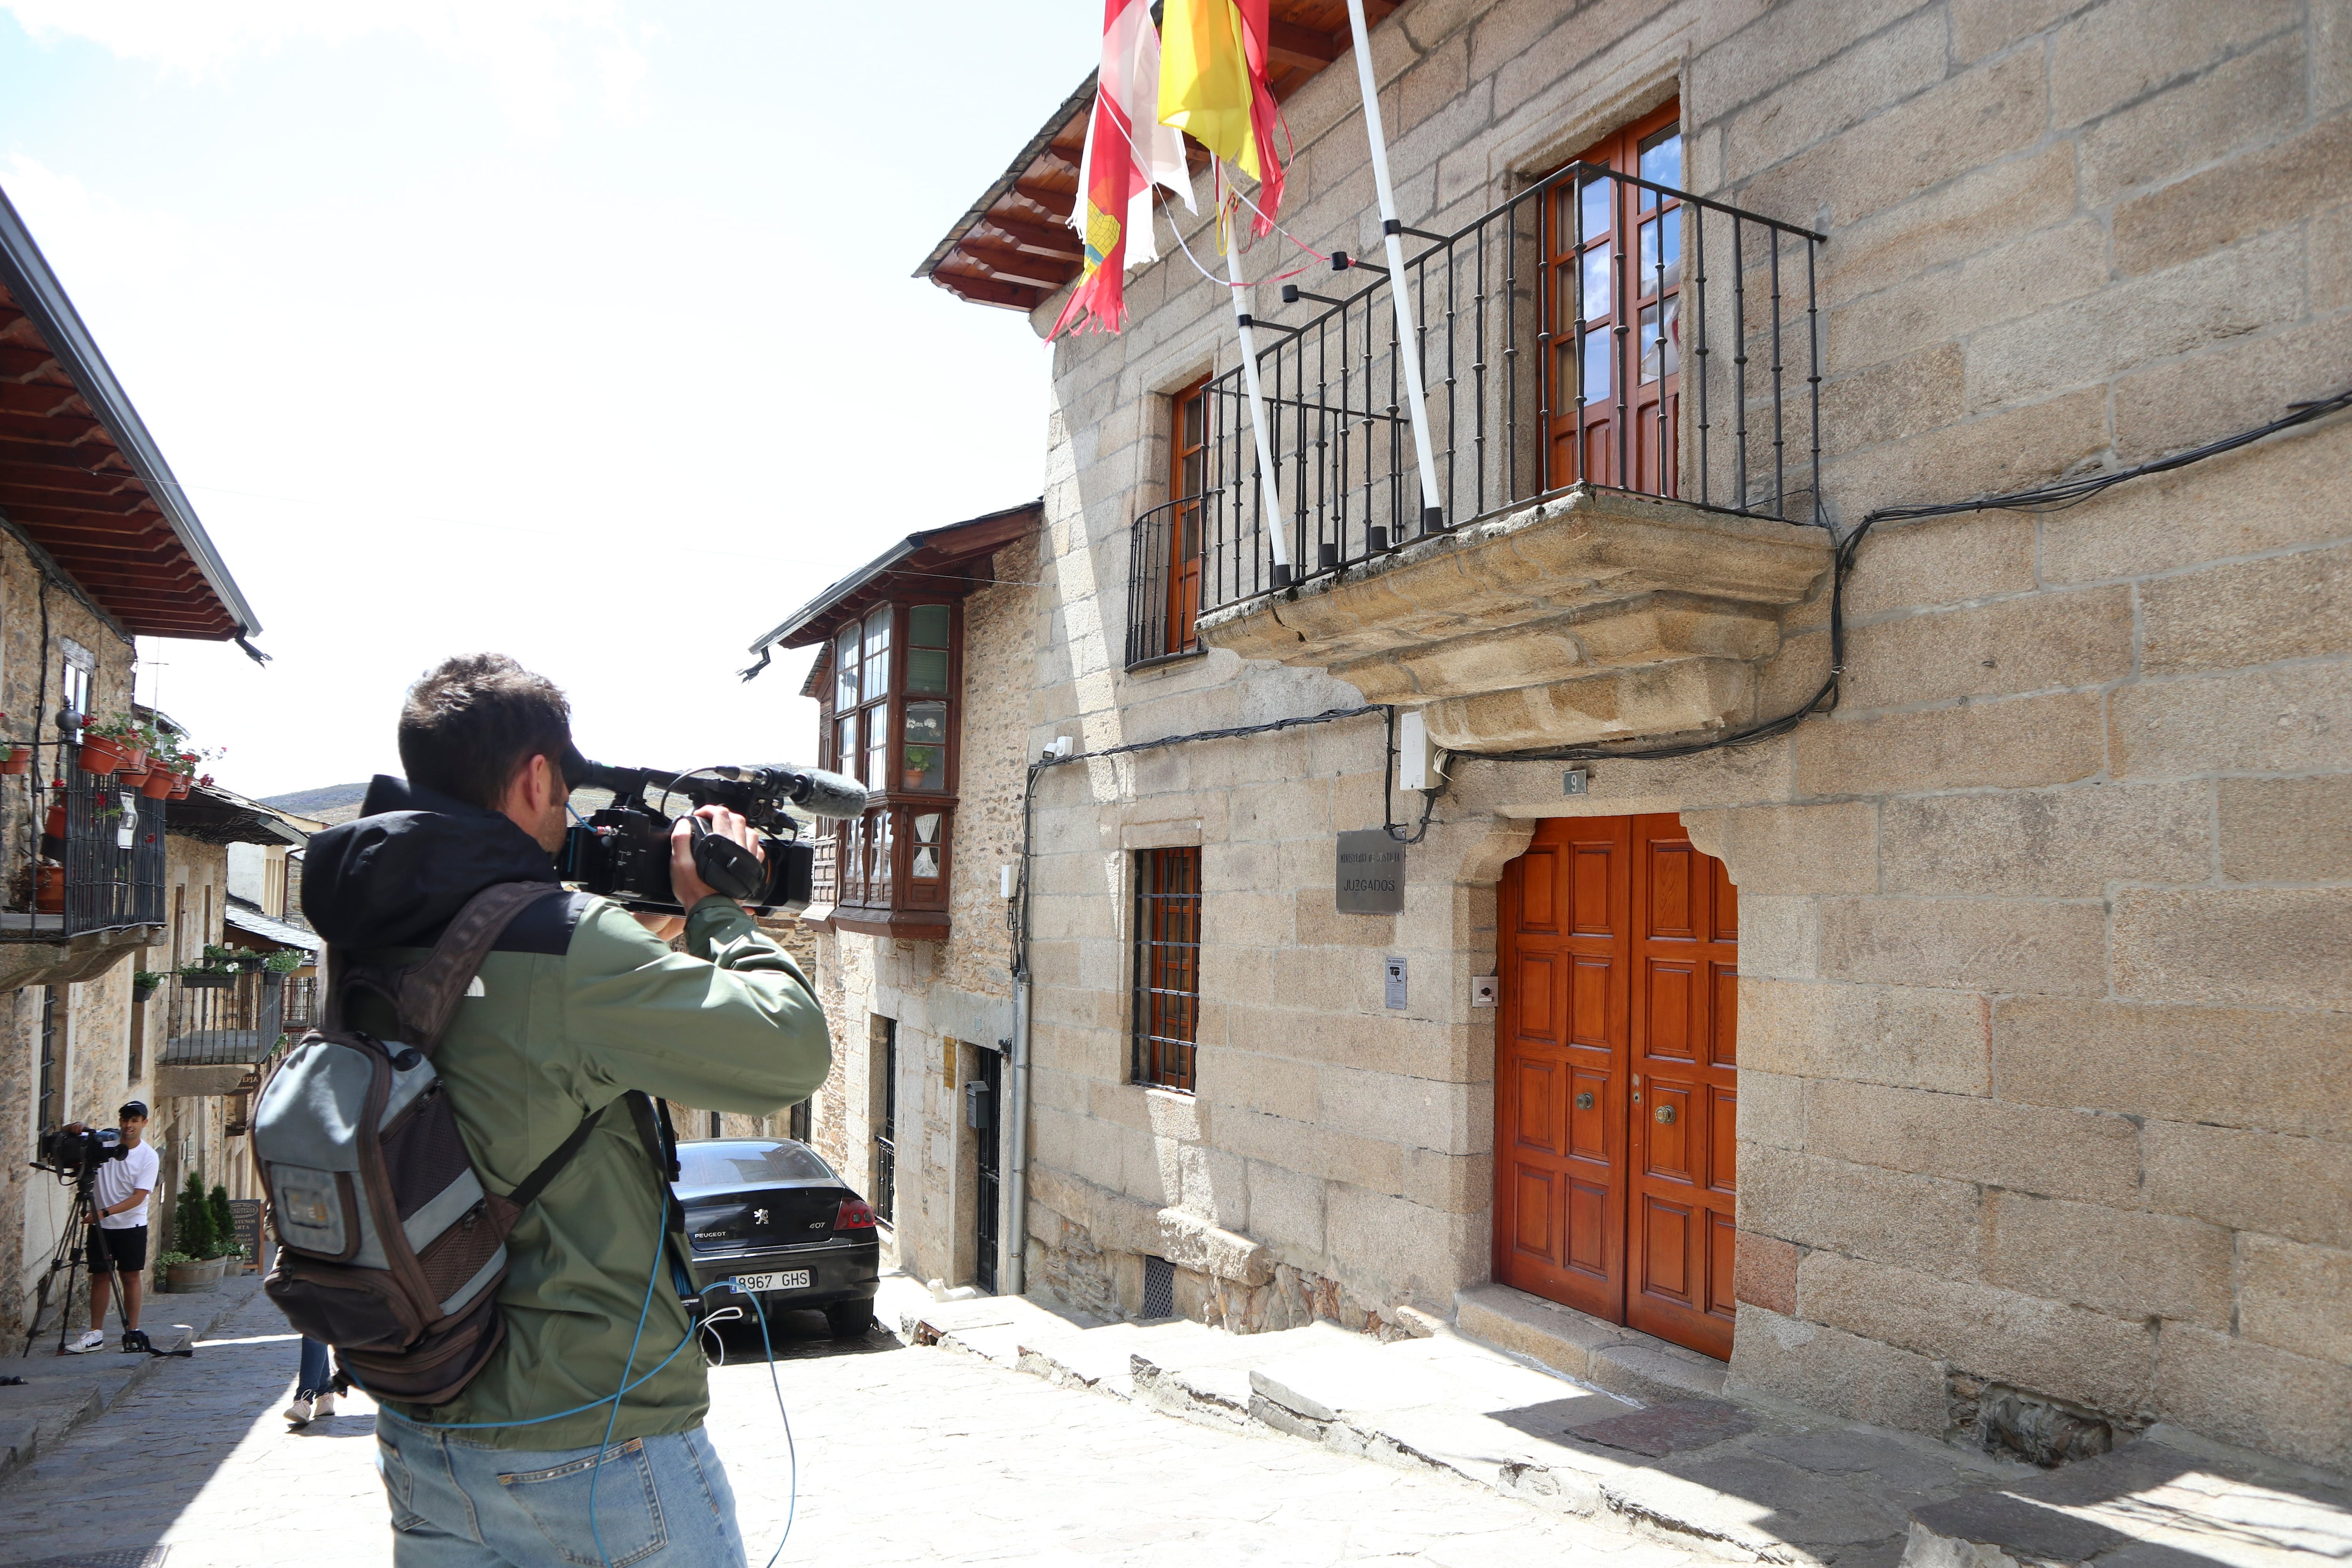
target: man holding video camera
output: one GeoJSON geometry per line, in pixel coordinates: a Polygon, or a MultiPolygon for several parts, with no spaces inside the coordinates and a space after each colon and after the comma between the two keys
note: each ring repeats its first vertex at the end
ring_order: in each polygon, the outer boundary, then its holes
{"type": "MultiPolygon", "coordinates": [[[[558,883],[551,858],[566,833],[567,766],[580,770],[562,693],[507,658],[488,654],[448,659],[410,689],[397,732],[405,781],[377,777],[360,817],[313,837],[304,877],[303,907],[337,960],[416,962],[473,895],[499,882],[546,881],[547,892],[515,917],[487,958],[432,1058],[477,1169],[494,1191],[509,1192],[593,1115],[632,1091],[719,1110],[770,1115],[814,1092],[831,1060],[825,1021],[804,976],[746,911],[699,879],[686,818],[674,835],[671,883],[683,914],[686,952],[674,952],[650,919],[558,883]]],[[[667,1243],[666,1173],[633,1116],[615,1105],[514,1226],[499,1301],[506,1340],[453,1402],[431,1407],[383,1405],[378,1448],[402,1568],[621,1563],[677,1568],[743,1563],[732,1491],[701,1426],[708,1405],[704,1368],[679,1292],[682,1261],[667,1243]]],[[[706,830],[759,853],[758,837],[733,811],[708,805],[696,813],[706,830]]],[[[389,1008],[354,998],[349,1026],[391,1037],[389,1008]]]]}
{"type": "MultiPolygon", "coordinates": [[[[112,1281],[119,1275],[121,1286],[121,1321],[126,1335],[135,1335],[139,1328],[144,1272],[148,1260],[148,1203],[156,1182],[160,1163],[155,1150],[142,1142],[149,1119],[148,1106],[134,1099],[119,1110],[120,1155],[99,1163],[91,1187],[92,1222],[88,1243],[90,1329],[65,1349],[70,1353],[87,1353],[102,1348],[112,1281]]],[[[71,1133],[83,1131],[78,1121],[66,1130],[71,1133]]],[[[125,1348],[137,1349],[135,1341],[125,1348]]]]}

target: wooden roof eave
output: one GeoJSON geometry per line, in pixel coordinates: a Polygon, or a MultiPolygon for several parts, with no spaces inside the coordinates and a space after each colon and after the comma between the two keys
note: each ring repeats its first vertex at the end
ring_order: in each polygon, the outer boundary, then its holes
{"type": "Polygon", "coordinates": [[[14,205],[0,191],[0,283],[19,320],[9,322],[12,352],[27,352],[26,338],[35,335],[72,384],[52,385],[16,379],[8,384],[16,397],[0,397],[0,409],[9,413],[79,414],[96,418],[152,500],[158,519],[202,576],[205,594],[219,611],[220,639],[244,639],[260,631],[260,625],[187,501],[184,492],[14,205]]]}

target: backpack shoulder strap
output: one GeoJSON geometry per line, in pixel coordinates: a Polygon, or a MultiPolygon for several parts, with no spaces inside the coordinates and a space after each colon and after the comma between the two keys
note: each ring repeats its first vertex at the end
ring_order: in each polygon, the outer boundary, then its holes
{"type": "Polygon", "coordinates": [[[562,891],[561,885],[534,879],[496,884],[476,894],[449,922],[430,955],[414,966],[353,963],[331,949],[326,1028],[343,1029],[350,992],[374,991],[394,1005],[402,1040],[429,1057],[436,1048],[457,1003],[473,981],[481,963],[512,920],[531,903],[562,891]]]}

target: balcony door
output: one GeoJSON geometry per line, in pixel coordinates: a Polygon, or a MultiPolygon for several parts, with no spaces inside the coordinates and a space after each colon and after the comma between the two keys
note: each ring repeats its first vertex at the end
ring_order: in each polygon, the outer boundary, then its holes
{"type": "Polygon", "coordinates": [[[1171,499],[1178,503],[1167,535],[1170,558],[1166,564],[1169,589],[1162,648],[1169,654],[1189,651],[1193,647],[1194,626],[1201,606],[1203,493],[1207,489],[1211,424],[1208,415],[1208,378],[1204,377],[1174,395],[1171,428],[1171,499]]]}
{"type": "MultiPolygon", "coordinates": [[[[1544,399],[1550,423],[1544,487],[1552,489],[1579,480],[1668,497],[1678,493],[1677,450],[1681,357],[1682,202],[1624,180],[1596,174],[1558,183],[1547,197],[1543,243],[1549,353],[1544,399]]],[[[1685,183],[1678,104],[1670,103],[1591,147],[1574,162],[1678,189],[1685,183]]]]}
{"type": "Polygon", "coordinates": [[[1675,815],[1548,820],[1500,881],[1494,1275],[1498,1281],[1725,1359],[1732,1335],[1736,1152],[1737,894],[1721,863],[1694,847],[1675,815]]]}

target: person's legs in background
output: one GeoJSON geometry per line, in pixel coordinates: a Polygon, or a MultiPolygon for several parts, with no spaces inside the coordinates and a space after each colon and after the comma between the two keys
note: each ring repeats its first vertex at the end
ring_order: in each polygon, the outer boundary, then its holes
{"type": "Polygon", "coordinates": [[[314,1418],[332,1415],[335,1396],[331,1391],[329,1346],[305,1336],[301,1340],[297,1387],[292,1401],[284,1413],[286,1418],[296,1426],[305,1426],[314,1418]]]}

